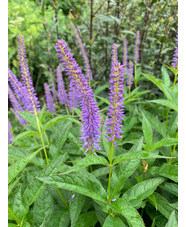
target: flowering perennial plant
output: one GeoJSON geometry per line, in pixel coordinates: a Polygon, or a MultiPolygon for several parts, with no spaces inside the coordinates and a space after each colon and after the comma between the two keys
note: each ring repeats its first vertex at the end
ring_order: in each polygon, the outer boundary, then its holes
{"type": "Polygon", "coordinates": [[[174,53],[172,66],[175,68],[177,68],[178,64],[178,34],[177,32],[176,45],[174,53]]]}
{"type": "Polygon", "coordinates": [[[140,31],[137,31],[136,33],[136,37],[134,51],[134,62],[137,63],[139,62],[139,51],[140,37],[140,31]]]}
{"type": "Polygon", "coordinates": [[[127,84],[129,89],[130,89],[133,83],[133,64],[131,60],[129,63],[128,73],[127,82],[127,84]]]}
{"type": "Polygon", "coordinates": [[[128,59],[127,44],[127,39],[128,38],[124,37],[123,42],[123,61],[124,71],[124,75],[127,75],[128,68],[127,70],[128,63],[128,59]]]}
{"type": "Polygon", "coordinates": [[[112,68],[113,66],[113,65],[116,61],[117,63],[118,57],[117,49],[117,45],[115,42],[112,46],[112,59],[111,57],[112,63],[112,68]]]}
{"type": "Polygon", "coordinates": [[[48,110],[54,112],[56,111],[55,108],[53,99],[51,94],[50,89],[47,83],[44,83],[45,96],[47,107],[48,110]]]}
{"type": "Polygon", "coordinates": [[[10,101],[15,111],[16,115],[17,115],[19,120],[22,125],[26,124],[27,123],[25,119],[24,121],[20,115],[19,115],[17,111],[23,111],[23,108],[22,107],[16,98],[12,90],[8,84],[8,93],[10,101]]]}
{"type": "Polygon", "coordinates": [[[58,97],[61,104],[68,104],[68,100],[64,84],[63,77],[61,71],[60,66],[58,66],[56,71],[57,73],[58,90],[58,97]]]}
{"type": "Polygon", "coordinates": [[[19,35],[18,38],[19,56],[19,60],[21,73],[23,86],[25,87],[26,91],[26,97],[28,108],[29,111],[32,112],[36,113],[40,111],[40,105],[33,86],[31,76],[30,78],[30,74],[28,66],[26,53],[24,39],[23,35],[19,35]]]}
{"type": "Polygon", "coordinates": [[[86,149],[85,154],[88,150],[92,152],[95,148],[99,149],[99,145],[98,145],[100,134],[100,118],[99,116],[97,103],[94,99],[94,95],[92,90],[86,79],[83,75],[81,70],[78,65],[76,61],[73,57],[69,50],[66,43],[61,38],[56,44],[56,51],[59,55],[60,62],[61,62],[67,74],[70,81],[72,81],[71,83],[78,95],[78,98],[80,102],[80,106],[82,111],[82,121],[83,119],[82,128],[82,135],[81,139],[84,143],[83,147],[86,149]]]}
{"type": "Polygon", "coordinates": [[[75,36],[80,49],[81,53],[84,63],[86,75],[86,77],[89,81],[92,80],[92,74],[90,66],[88,57],[87,56],[86,51],[81,39],[77,29],[76,28],[75,26],[72,22],[70,23],[75,36]]]}
{"type": "MultiPolygon", "coordinates": [[[[112,67],[110,77],[110,95],[109,99],[110,103],[108,110],[107,116],[109,117],[106,122],[107,135],[106,136],[108,139],[108,141],[113,141],[113,142],[115,146],[117,145],[115,141],[115,139],[121,139],[120,133],[122,133],[121,127],[123,127],[123,126],[119,124],[122,122],[122,118],[124,113],[123,109],[124,107],[123,103],[124,101],[123,97],[124,89],[124,82],[123,65],[119,65],[121,64],[117,62],[113,62],[115,63],[112,63],[112,67]]],[[[112,53],[113,55],[114,53],[114,49],[112,53]]],[[[112,58],[113,60],[113,56],[112,54],[112,58]]]]}

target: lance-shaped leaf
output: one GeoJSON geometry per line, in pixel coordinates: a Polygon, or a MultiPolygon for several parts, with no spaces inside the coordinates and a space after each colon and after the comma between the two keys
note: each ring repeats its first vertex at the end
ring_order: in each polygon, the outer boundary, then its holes
{"type": "Polygon", "coordinates": [[[155,178],[146,180],[135,185],[129,189],[123,194],[122,198],[126,198],[133,206],[137,206],[141,201],[149,196],[154,192],[158,185],[159,185],[166,179],[159,177],[161,178],[155,178]]]}
{"type": "Polygon", "coordinates": [[[9,183],[21,172],[28,162],[38,154],[41,149],[39,149],[39,150],[20,159],[14,164],[8,168],[8,183],[9,183]]]}
{"type": "Polygon", "coordinates": [[[47,177],[37,178],[40,180],[45,183],[49,184],[53,186],[67,190],[73,191],[92,198],[98,200],[105,202],[106,202],[107,193],[101,184],[94,176],[89,173],[85,171],[80,171],[77,173],[73,173],[66,175],[62,175],[47,177]]]}
{"type": "Polygon", "coordinates": [[[167,227],[177,227],[178,226],[178,222],[176,216],[175,211],[173,211],[170,216],[166,225],[164,226],[167,227]]]}
{"type": "Polygon", "coordinates": [[[145,227],[144,223],[140,215],[136,209],[124,198],[119,198],[114,202],[108,205],[107,204],[107,208],[110,208],[114,211],[112,212],[118,213],[123,216],[124,216],[128,223],[130,227],[135,227],[133,226],[141,227],[145,227]]]}
{"type": "Polygon", "coordinates": [[[145,140],[148,148],[150,148],[152,144],[153,138],[152,130],[151,126],[149,122],[143,113],[143,120],[142,127],[145,140]]]}
{"type": "Polygon", "coordinates": [[[84,213],[80,215],[78,221],[76,223],[75,227],[88,227],[95,226],[98,220],[96,215],[95,212],[96,211],[91,211],[84,213]]]}
{"type": "Polygon", "coordinates": [[[113,164],[116,165],[116,164],[124,161],[133,160],[145,159],[149,159],[164,158],[169,159],[170,157],[163,156],[152,153],[151,153],[144,151],[137,151],[135,152],[131,152],[125,153],[120,155],[115,158],[113,164]]]}
{"type": "Polygon", "coordinates": [[[176,138],[167,138],[163,139],[159,141],[152,145],[153,146],[149,149],[154,150],[160,147],[164,146],[168,146],[177,145],[178,143],[178,139],[176,138]]]}
{"type": "Polygon", "coordinates": [[[122,163],[120,163],[114,170],[112,174],[111,183],[111,199],[114,198],[115,194],[116,196],[124,186],[125,181],[128,177],[132,175],[138,166],[139,164],[139,160],[131,160],[133,161],[129,161],[122,163]]]}
{"type": "Polygon", "coordinates": [[[103,225],[103,227],[125,227],[125,225],[122,220],[118,217],[113,216],[109,215],[106,219],[103,225]]]}
{"type": "Polygon", "coordinates": [[[105,165],[109,165],[108,161],[104,158],[100,156],[90,155],[92,156],[88,156],[82,159],[76,164],[71,168],[65,172],[58,175],[60,175],[67,174],[81,169],[89,166],[90,165],[96,165],[100,164],[105,165]]]}
{"type": "MultiPolygon", "coordinates": [[[[23,200],[24,210],[22,214],[22,217],[24,217],[27,213],[29,211],[29,207],[40,195],[45,189],[45,184],[37,179],[36,177],[30,185],[28,185],[28,186],[24,192],[23,196],[23,200]]],[[[43,170],[41,172],[38,177],[42,177],[49,176],[55,173],[62,164],[68,157],[68,156],[69,155],[65,154],[61,156],[56,160],[52,162],[43,170]]]]}
{"type": "Polygon", "coordinates": [[[26,131],[21,133],[16,136],[13,142],[13,143],[18,140],[21,139],[25,138],[26,137],[38,135],[36,136],[40,136],[41,135],[37,132],[30,130],[28,131],[26,131]]]}

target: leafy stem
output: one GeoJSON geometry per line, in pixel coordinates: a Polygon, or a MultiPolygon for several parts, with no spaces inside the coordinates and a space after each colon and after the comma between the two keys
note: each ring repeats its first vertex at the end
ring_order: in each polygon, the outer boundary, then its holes
{"type": "Polygon", "coordinates": [[[110,195],[110,191],[111,179],[112,168],[113,164],[112,166],[113,155],[113,151],[114,147],[113,140],[112,141],[111,147],[110,160],[109,174],[108,189],[108,201],[110,204],[110,199],[111,199],[110,195]]]}
{"type": "Polygon", "coordinates": [[[18,218],[17,217],[9,207],[8,206],[8,211],[17,223],[19,226],[23,226],[22,225],[18,218]]]}

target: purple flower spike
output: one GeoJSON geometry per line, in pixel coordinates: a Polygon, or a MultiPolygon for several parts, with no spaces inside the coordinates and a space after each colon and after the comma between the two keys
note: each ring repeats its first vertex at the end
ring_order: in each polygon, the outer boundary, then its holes
{"type": "Polygon", "coordinates": [[[136,33],[136,37],[134,51],[134,62],[137,63],[139,62],[139,51],[140,37],[140,33],[138,30],[136,33]]]}
{"type": "Polygon", "coordinates": [[[128,88],[132,88],[131,87],[133,83],[133,64],[130,60],[129,65],[128,73],[127,82],[128,88]]]}
{"type": "Polygon", "coordinates": [[[16,98],[12,90],[8,84],[8,93],[10,101],[16,113],[16,116],[17,114],[19,120],[22,125],[24,125],[28,122],[27,121],[22,119],[22,117],[16,112],[19,111],[24,111],[22,107],[16,98]]]}
{"type": "Polygon", "coordinates": [[[58,90],[58,94],[59,100],[61,104],[68,104],[67,94],[66,93],[63,79],[60,67],[59,65],[57,68],[57,74],[58,90]]]}
{"type": "Polygon", "coordinates": [[[71,22],[70,24],[74,33],[75,36],[80,49],[81,53],[84,63],[85,70],[86,74],[86,78],[89,80],[92,80],[92,74],[90,66],[88,57],[87,56],[86,51],[81,39],[77,29],[76,29],[75,25],[71,22]]]}
{"type": "Polygon", "coordinates": [[[176,45],[173,57],[173,61],[172,66],[176,69],[178,65],[178,34],[177,32],[176,45]]]}
{"type": "Polygon", "coordinates": [[[80,105],[82,112],[82,137],[81,139],[84,143],[83,147],[89,150],[90,151],[95,149],[93,148],[98,148],[99,150],[99,145],[98,145],[100,134],[100,117],[98,111],[97,103],[94,99],[94,95],[92,90],[86,79],[83,75],[81,70],[70,52],[65,41],[59,39],[56,45],[56,50],[59,54],[59,58],[66,72],[66,73],[69,77],[70,81],[72,81],[72,85],[74,88],[78,96],[78,100],[80,101],[80,105]]]}
{"type": "Polygon", "coordinates": [[[112,66],[110,77],[110,95],[109,99],[110,103],[108,110],[107,116],[109,117],[106,122],[106,127],[105,127],[107,131],[106,136],[108,139],[108,141],[113,141],[113,142],[116,147],[117,143],[113,140],[117,139],[121,139],[123,137],[118,134],[122,133],[121,127],[123,126],[119,124],[122,122],[122,118],[124,113],[123,107],[124,108],[123,102],[124,102],[123,96],[124,90],[124,82],[123,65],[119,65],[121,64],[117,62],[114,62],[112,66]]]}
{"type": "Polygon", "coordinates": [[[46,100],[47,108],[49,111],[55,112],[55,109],[53,100],[49,87],[47,83],[44,83],[45,96],[46,100]]]}
{"type": "Polygon", "coordinates": [[[117,45],[115,42],[112,46],[112,60],[111,58],[112,62],[112,66],[113,68],[113,64],[118,61],[118,56],[117,49],[117,45]]]}
{"type": "Polygon", "coordinates": [[[8,144],[12,143],[13,141],[13,137],[11,131],[10,132],[11,124],[9,120],[8,121],[8,144]]]}
{"type": "Polygon", "coordinates": [[[22,84],[12,72],[9,68],[8,70],[8,80],[10,83],[12,87],[13,88],[16,95],[20,100],[24,106],[25,108],[26,110],[27,108],[27,102],[25,98],[26,96],[26,91],[25,86],[24,88],[22,84]]]}
{"type": "Polygon", "coordinates": [[[24,39],[23,35],[19,35],[18,38],[18,44],[19,52],[18,50],[19,55],[19,59],[21,74],[23,86],[25,87],[27,93],[26,96],[28,106],[28,110],[35,113],[40,111],[40,107],[38,99],[36,95],[35,90],[32,83],[32,79],[31,79],[29,70],[28,66],[26,53],[24,39]]]}
{"type": "Polygon", "coordinates": [[[127,39],[128,38],[124,37],[123,42],[123,61],[124,71],[124,75],[127,75],[127,70],[128,60],[127,45],[127,39]]]}
{"type": "Polygon", "coordinates": [[[74,108],[78,108],[78,96],[77,91],[76,93],[74,86],[73,88],[73,84],[71,80],[70,82],[69,91],[69,107],[72,112],[73,107],[74,108]]]}

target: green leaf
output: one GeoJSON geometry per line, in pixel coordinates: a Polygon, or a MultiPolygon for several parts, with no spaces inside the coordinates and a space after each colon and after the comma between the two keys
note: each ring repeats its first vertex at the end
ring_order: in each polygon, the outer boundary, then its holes
{"type": "MultiPolygon", "coordinates": [[[[46,186],[45,184],[36,178],[35,178],[31,184],[27,186],[26,190],[24,192],[23,196],[23,200],[24,210],[22,214],[23,218],[26,215],[29,210],[29,206],[35,201],[37,200],[37,199],[44,190],[45,190],[46,186]]],[[[52,162],[43,170],[41,172],[38,176],[38,177],[42,177],[49,176],[55,173],[62,164],[68,157],[68,156],[69,155],[65,154],[61,156],[56,160],[52,162]]]]}
{"type": "Polygon", "coordinates": [[[17,179],[16,179],[13,183],[8,185],[8,196],[9,196],[15,186],[15,184],[16,186],[20,179],[21,178],[19,178],[17,179]]]}
{"type": "Polygon", "coordinates": [[[23,118],[24,119],[28,121],[31,125],[32,126],[36,129],[38,130],[38,127],[35,115],[29,112],[23,112],[25,111],[21,112],[23,111],[18,111],[18,112],[23,118]]]}
{"type": "Polygon", "coordinates": [[[104,90],[110,86],[109,84],[105,84],[107,85],[98,86],[94,92],[95,95],[99,94],[100,92],[104,90]]]}
{"type": "Polygon", "coordinates": [[[96,215],[95,212],[96,211],[91,211],[84,213],[80,215],[78,221],[76,223],[75,227],[90,227],[95,226],[98,220],[96,215]]]}
{"type": "Polygon", "coordinates": [[[120,26],[121,20],[114,16],[110,15],[110,19],[111,17],[115,22],[116,20],[117,24],[119,24],[120,26]]]}
{"type": "Polygon", "coordinates": [[[40,226],[44,221],[44,223],[47,222],[50,217],[51,216],[54,209],[54,202],[52,196],[46,188],[44,192],[42,192],[42,193],[36,201],[35,201],[33,209],[33,220],[34,226],[40,226]]]}
{"type": "MultiPolygon", "coordinates": [[[[152,195],[148,196],[148,199],[152,201],[157,211],[157,203],[156,198],[154,194],[150,194],[152,195]]],[[[160,186],[161,188],[161,185],[160,186]]]]}
{"type": "Polygon", "coordinates": [[[125,226],[122,220],[118,217],[113,216],[109,215],[106,219],[103,225],[103,227],[125,227],[125,226]]]}
{"type": "Polygon", "coordinates": [[[163,146],[168,146],[177,145],[178,143],[178,139],[176,138],[166,138],[164,139],[163,139],[152,145],[151,150],[151,151],[163,146]]]}
{"type": "Polygon", "coordinates": [[[69,204],[70,210],[70,211],[71,227],[74,227],[76,222],[77,221],[80,214],[85,201],[85,197],[79,194],[75,194],[75,196],[73,200],[70,200],[69,204]]]}
{"type": "Polygon", "coordinates": [[[12,211],[19,220],[21,219],[21,213],[24,208],[22,202],[22,188],[20,184],[17,189],[16,187],[16,191],[14,191],[13,199],[12,210],[12,211]]]}
{"type": "Polygon", "coordinates": [[[163,65],[161,69],[163,81],[166,87],[169,87],[170,85],[170,78],[164,65],[163,65]]]}
{"type": "Polygon", "coordinates": [[[177,227],[178,225],[177,219],[176,216],[175,211],[173,211],[170,216],[166,225],[164,226],[167,227],[177,227]]]}
{"type": "Polygon", "coordinates": [[[55,215],[52,215],[52,216],[48,222],[48,223],[47,227],[67,227],[69,226],[70,218],[69,211],[65,210],[60,208],[60,210],[57,210],[55,213],[55,215]]]}
{"type": "Polygon", "coordinates": [[[158,174],[162,176],[166,177],[176,182],[177,184],[178,180],[178,166],[176,165],[165,163],[160,167],[155,167],[155,166],[150,168],[149,170],[153,175],[158,174]]]}
{"type": "Polygon", "coordinates": [[[166,199],[161,195],[155,192],[154,193],[154,194],[156,198],[157,203],[157,207],[158,211],[168,219],[174,209],[166,199]]]}
{"type": "Polygon", "coordinates": [[[129,161],[122,163],[120,163],[114,170],[112,174],[111,183],[112,188],[111,193],[111,199],[113,199],[116,193],[117,194],[124,186],[125,180],[134,173],[134,172],[137,168],[139,164],[139,160],[131,160],[133,161],[129,161]]]}
{"type": "Polygon", "coordinates": [[[18,140],[26,137],[35,135],[40,136],[39,132],[32,131],[30,130],[31,131],[26,131],[21,133],[16,136],[13,142],[17,141],[18,140]]]}
{"type": "Polygon", "coordinates": [[[102,186],[101,184],[94,176],[87,172],[83,171],[79,171],[78,173],[73,173],[66,175],[55,176],[47,177],[39,177],[38,179],[44,182],[53,186],[67,190],[73,191],[83,195],[88,196],[96,200],[99,200],[105,202],[106,200],[107,194],[105,190],[102,186]]]}
{"type": "Polygon", "coordinates": [[[107,104],[110,105],[110,103],[106,98],[99,96],[96,95],[96,99],[97,98],[101,100],[107,104]]]}
{"type": "Polygon", "coordinates": [[[166,128],[163,123],[160,122],[157,117],[156,117],[152,114],[151,113],[146,111],[143,109],[142,111],[145,115],[145,116],[149,122],[152,127],[159,133],[164,137],[167,137],[167,132],[166,128]]]}
{"type": "Polygon", "coordinates": [[[98,156],[92,155],[90,156],[88,156],[82,159],[76,164],[71,168],[65,172],[64,173],[60,173],[60,175],[67,174],[81,169],[86,167],[90,165],[96,165],[100,164],[105,165],[109,165],[108,161],[104,158],[102,156],[98,156]]]}
{"type": "Polygon", "coordinates": [[[143,119],[142,128],[145,140],[148,148],[150,148],[152,144],[153,138],[153,136],[151,126],[149,122],[143,113],[143,119]]]}
{"type": "Polygon", "coordinates": [[[29,161],[37,155],[41,149],[39,149],[39,150],[20,159],[14,164],[8,168],[8,184],[20,173],[27,164],[28,162],[29,164],[29,161]]]}
{"type": "Polygon", "coordinates": [[[165,158],[169,159],[171,157],[162,156],[152,153],[151,153],[144,151],[138,151],[134,152],[130,152],[122,154],[118,156],[116,156],[116,158],[114,160],[113,165],[116,165],[118,163],[129,160],[136,160],[143,159],[147,159],[154,158],[152,159],[161,158],[165,158]]]}
{"type": "Polygon", "coordinates": [[[131,204],[135,206],[137,202],[137,204],[149,196],[154,192],[158,185],[162,183],[164,180],[164,178],[152,178],[154,179],[149,179],[139,183],[135,185],[129,189],[123,194],[122,198],[126,198],[131,204]]]}
{"type": "Polygon", "coordinates": [[[124,216],[128,223],[130,227],[135,227],[133,226],[141,227],[145,227],[144,223],[140,215],[137,211],[127,200],[123,198],[119,198],[114,202],[109,205],[107,205],[108,209],[110,207],[114,212],[118,213],[123,216],[124,216]]]}
{"type": "Polygon", "coordinates": [[[102,14],[96,14],[95,17],[105,22],[112,22],[112,19],[109,17],[102,14]]]}
{"type": "MultiPolygon", "coordinates": [[[[16,160],[16,161],[22,158],[23,158],[28,155],[34,153],[32,152],[31,152],[26,149],[21,148],[9,147],[8,150],[8,158],[11,159],[16,160]]],[[[39,166],[43,168],[46,164],[45,160],[44,160],[39,157],[37,157],[35,156],[31,161],[30,159],[30,163],[34,163],[32,164],[39,166]]],[[[41,148],[42,150],[42,146],[40,146],[41,148]]]]}
{"type": "Polygon", "coordinates": [[[170,183],[166,182],[165,184],[160,186],[161,188],[175,195],[176,196],[178,196],[178,184],[172,183],[170,183]]]}
{"type": "Polygon", "coordinates": [[[162,99],[159,99],[155,100],[151,100],[147,102],[152,102],[158,104],[160,104],[174,110],[177,112],[178,112],[178,105],[175,103],[171,102],[167,100],[162,99]]]}
{"type": "Polygon", "coordinates": [[[62,120],[69,118],[69,116],[67,115],[62,116],[64,115],[60,116],[58,116],[48,121],[47,122],[44,126],[43,124],[42,133],[43,133],[50,127],[55,124],[61,121],[62,120]]]}

